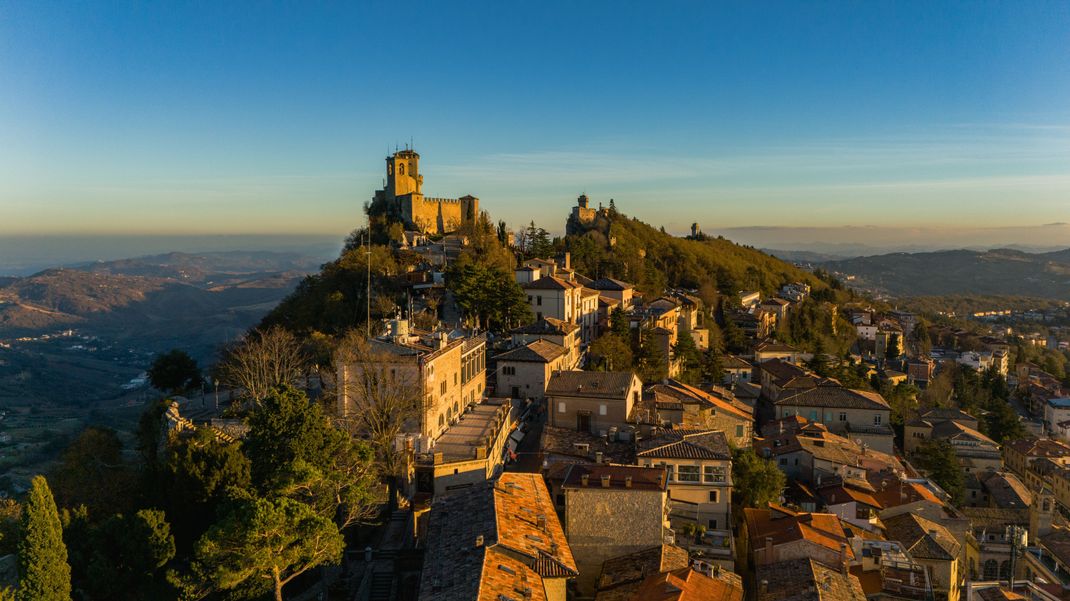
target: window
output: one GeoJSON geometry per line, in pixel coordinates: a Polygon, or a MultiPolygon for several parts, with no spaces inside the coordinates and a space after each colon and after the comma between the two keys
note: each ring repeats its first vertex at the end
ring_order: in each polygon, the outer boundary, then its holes
{"type": "MultiPolygon", "coordinates": [[[[719,496],[720,490],[714,490],[709,492],[709,502],[714,503],[719,503],[719,496]]],[[[712,526],[713,529],[717,526],[712,526]]]]}
{"type": "Polygon", "coordinates": [[[442,381],[440,385],[440,394],[445,394],[446,392],[447,387],[447,383],[446,381],[442,381]]]}
{"type": "Polygon", "coordinates": [[[845,412],[840,412],[839,415],[839,421],[842,422],[846,422],[847,420],[847,413],[845,412]]]}
{"type": "Polygon", "coordinates": [[[502,371],[503,375],[515,375],[516,373],[515,366],[503,366],[502,371]]]}
{"type": "Polygon", "coordinates": [[[744,426],[742,425],[737,425],[736,428],[736,437],[741,439],[744,435],[744,426]]]}
{"type": "Polygon", "coordinates": [[[542,300],[543,300],[541,295],[540,295],[536,297],[537,301],[537,305],[540,306],[542,305],[542,300]]]}
{"type": "Polygon", "coordinates": [[[716,530],[717,528],[717,521],[716,519],[712,519],[708,521],[708,529],[712,530],[716,530]]]}
{"type": "Polygon", "coordinates": [[[454,378],[454,385],[457,385],[458,383],[458,378],[459,374],[456,372],[455,371],[454,378]]]}
{"type": "Polygon", "coordinates": [[[607,405],[605,404],[600,404],[599,409],[599,415],[603,416],[607,415],[607,405]]]}
{"type": "Polygon", "coordinates": [[[558,405],[558,409],[559,413],[565,413],[566,411],[566,403],[564,402],[559,402],[558,405]]]}
{"type": "Polygon", "coordinates": [[[783,466],[786,466],[788,462],[787,463],[787,458],[782,457],[779,461],[779,464],[783,466]]]}
{"type": "Polygon", "coordinates": [[[403,163],[398,166],[398,171],[399,175],[404,175],[405,173],[405,166],[403,163]]]}
{"type": "Polygon", "coordinates": [[[677,467],[677,480],[681,482],[699,482],[699,466],[688,466],[682,465],[677,467]]]}
{"type": "Polygon", "coordinates": [[[817,421],[817,411],[815,410],[809,412],[809,419],[812,421],[817,421]]]}
{"type": "Polygon", "coordinates": [[[879,414],[875,414],[874,417],[873,421],[874,425],[881,425],[882,421],[882,416],[879,414]]]}
{"type": "Polygon", "coordinates": [[[720,483],[725,482],[725,473],[726,471],[724,467],[716,466],[703,466],[703,481],[707,483],[720,483]]]}

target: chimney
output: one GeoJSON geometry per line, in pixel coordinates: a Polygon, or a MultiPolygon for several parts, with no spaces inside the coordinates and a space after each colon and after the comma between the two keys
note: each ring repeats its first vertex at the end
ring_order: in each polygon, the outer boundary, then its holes
{"type": "Polygon", "coordinates": [[[584,487],[588,486],[589,480],[589,475],[587,474],[582,474],[581,477],[581,485],[584,487]]]}
{"type": "Polygon", "coordinates": [[[571,257],[570,252],[566,251],[565,253],[564,251],[564,268],[567,270],[571,269],[571,260],[570,262],[571,257]]]}
{"type": "Polygon", "coordinates": [[[774,563],[774,553],[773,540],[771,536],[767,536],[765,539],[765,563],[768,564],[774,563]]]}
{"type": "Polygon", "coordinates": [[[846,543],[840,543],[840,562],[841,572],[846,576],[848,573],[849,565],[848,567],[847,552],[847,547],[846,543]]]}
{"type": "Polygon", "coordinates": [[[475,547],[480,548],[478,547],[483,547],[484,543],[484,536],[482,535],[478,535],[475,540],[475,547]]]}
{"type": "Polygon", "coordinates": [[[611,481],[611,475],[607,474],[601,476],[601,484],[603,488],[609,488],[611,481]]]}
{"type": "Polygon", "coordinates": [[[626,476],[625,479],[625,484],[626,488],[631,488],[632,486],[632,477],[630,476],[626,476]]]}

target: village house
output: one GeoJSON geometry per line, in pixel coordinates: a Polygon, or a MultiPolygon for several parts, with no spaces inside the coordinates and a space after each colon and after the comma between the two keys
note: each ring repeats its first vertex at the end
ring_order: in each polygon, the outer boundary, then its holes
{"type": "Polygon", "coordinates": [[[762,364],[773,359],[777,359],[796,365],[799,361],[800,350],[791,345],[773,340],[764,340],[755,345],[753,352],[754,364],[762,364]]]}
{"type": "Polygon", "coordinates": [[[772,298],[764,301],[759,305],[761,309],[771,312],[775,315],[777,324],[782,323],[787,317],[791,304],[791,302],[782,298],[772,298]]]}
{"type": "Polygon", "coordinates": [[[920,516],[908,513],[904,513],[883,521],[887,538],[899,542],[912,559],[927,568],[934,597],[937,601],[958,601],[960,588],[967,574],[960,564],[960,545],[949,531],[940,524],[920,516]]]}
{"type": "Polygon", "coordinates": [[[699,524],[713,530],[730,528],[731,482],[731,454],[728,442],[723,432],[706,430],[669,430],[659,432],[639,441],[636,453],[636,463],[645,467],[665,467],[672,507],[670,518],[673,528],[679,530],[684,523],[699,524]]]}
{"type": "Polygon", "coordinates": [[[512,345],[517,346],[522,346],[538,340],[545,340],[565,348],[565,369],[570,370],[579,368],[582,356],[578,325],[550,317],[545,317],[530,324],[516,328],[510,331],[512,345]]]}
{"type": "Polygon", "coordinates": [[[669,506],[665,469],[628,466],[575,464],[569,467],[562,484],[564,499],[564,531],[577,561],[580,576],[577,580],[577,588],[582,596],[594,595],[600,570],[606,559],[631,553],[673,541],[667,518],[669,506]]]}
{"type": "Polygon", "coordinates": [[[833,514],[821,513],[797,512],[782,506],[772,504],[767,508],[744,508],[744,519],[741,537],[745,545],[741,550],[741,557],[747,558],[750,566],[757,567],[794,559],[811,558],[825,565],[845,567],[856,558],[839,518],[833,514]]]}
{"type": "Polygon", "coordinates": [[[641,402],[642,382],[631,372],[560,371],[553,374],[546,390],[548,423],[554,426],[575,428],[580,431],[602,434],[622,428],[632,421],[633,407],[641,402]]]}
{"type": "Polygon", "coordinates": [[[733,386],[739,382],[750,383],[754,376],[754,366],[737,355],[729,354],[723,357],[722,362],[722,368],[724,372],[724,378],[722,383],[727,386],[733,386]]]}
{"type": "Polygon", "coordinates": [[[587,287],[598,292],[600,295],[616,301],[621,309],[627,311],[633,306],[634,284],[611,278],[599,278],[589,283],[587,287]]]}
{"type": "Polygon", "coordinates": [[[547,386],[553,373],[567,369],[568,355],[565,348],[547,340],[536,340],[495,356],[498,394],[517,399],[529,399],[542,400],[547,386]]]}
{"type": "Polygon", "coordinates": [[[1034,492],[1041,489],[1048,484],[1030,478],[1029,467],[1032,463],[1040,459],[1046,459],[1056,464],[1065,466],[1070,463],[1070,444],[1051,439],[1034,437],[1012,441],[1003,446],[1004,465],[1018,475],[1034,492]]]}
{"type": "Polygon", "coordinates": [[[419,587],[420,601],[502,599],[515,597],[553,601],[566,601],[567,582],[578,575],[577,562],[540,475],[525,473],[504,473],[496,482],[483,484],[468,490],[436,498],[432,506],[424,545],[426,549],[419,587]]]}
{"type": "Polygon", "coordinates": [[[828,378],[824,378],[805,368],[781,359],[775,358],[756,364],[755,369],[762,396],[771,401],[776,401],[785,389],[792,388],[811,388],[822,384],[838,385],[838,383],[828,378]]]}
{"type": "Polygon", "coordinates": [[[886,453],[894,453],[893,434],[890,425],[890,406],[879,393],[859,390],[853,390],[837,385],[821,385],[811,388],[791,389],[780,394],[774,404],[777,419],[795,415],[823,423],[833,432],[862,442],[871,448],[886,453]]]}
{"type": "Polygon", "coordinates": [[[587,345],[597,336],[598,306],[598,292],[587,289],[578,282],[553,276],[544,276],[529,283],[520,284],[527,296],[528,303],[537,320],[548,317],[578,325],[581,343],[587,345]]]}
{"type": "Polygon", "coordinates": [[[750,408],[735,399],[731,392],[721,387],[706,391],[675,380],[668,380],[663,384],[648,386],[643,395],[643,410],[655,409],[656,417],[649,422],[655,425],[717,430],[723,431],[732,444],[738,447],[748,447],[753,437],[753,414],[750,408]]]}
{"type": "Polygon", "coordinates": [[[871,488],[864,482],[875,474],[894,473],[903,470],[903,466],[894,455],[866,447],[850,439],[830,432],[824,424],[810,421],[802,417],[792,415],[767,425],[763,429],[761,439],[755,441],[754,448],[759,455],[772,460],[789,478],[811,484],[817,487],[830,482],[860,482],[864,491],[871,488]]]}
{"type": "Polygon", "coordinates": [[[966,473],[978,474],[987,471],[1001,469],[1002,461],[999,444],[977,430],[978,420],[969,414],[955,408],[935,408],[926,411],[904,426],[904,449],[908,455],[913,454],[925,443],[932,440],[946,440],[952,445],[961,465],[966,473]]]}

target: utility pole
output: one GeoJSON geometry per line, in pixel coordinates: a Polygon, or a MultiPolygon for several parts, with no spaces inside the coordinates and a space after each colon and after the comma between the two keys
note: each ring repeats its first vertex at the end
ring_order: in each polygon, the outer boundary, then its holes
{"type": "Polygon", "coordinates": [[[368,218],[368,227],[366,241],[366,247],[365,252],[367,256],[367,272],[366,311],[366,338],[370,340],[370,318],[371,296],[371,259],[370,230],[370,215],[368,218]]]}

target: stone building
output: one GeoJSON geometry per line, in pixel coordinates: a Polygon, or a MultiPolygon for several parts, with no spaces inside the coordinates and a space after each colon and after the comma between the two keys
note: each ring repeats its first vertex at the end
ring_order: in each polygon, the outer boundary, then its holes
{"type": "Polygon", "coordinates": [[[338,399],[340,416],[352,415],[361,405],[362,386],[371,384],[378,386],[410,389],[424,401],[414,423],[405,432],[416,435],[415,448],[417,452],[428,450],[430,446],[461,414],[467,406],[479,402],[485,391],[486,378],[485,371],[486,340],[484,335],[469,336],[459,333],[410,331],[408,320],[393,320],[389,334],[370,340],[370,360],[364,364],[351,364],[340,362],[338,377],[340,388],[338,399]],[[364,374],[365,369],[374,369],[374,374],[364,374]]]}
{"type": "Polygon", "coordinates": [[[724,432],[695,430],[669,430],[641,440],[638,444],[636,463],[646,467],[665,467],[672,506],[670,520],[674,528],[679,528],[688,523],[701,525],[711,530],[727,530],[731,525],[730,511],[732,486],[731,475],[731,452],[724,432]]]}
{"type": "Polygon", "coordinates": [[[375,192],[373,204],[386,207],[409,227],[424,233],[449,233],[468,223],[473,223],[479,215],[479,198],[469,195],[458,198],[443,198],[425,197],[422,191],[423,177],[419,173],[419,154],[409,148],[395,153],[386,158],[386,183],[384,188],[375,192]]]}
{"type": "Polygon", "coordinates": [[[607,559],[653,547],[671,541],[667,520],[668,496],[664,469],[613,465],[588,465],[576,464],[571,466],[565,476],[562,488],[565,499],[564,524],[565,535],[576,558],[580,575],[576,582],[581,596],[594,594],[603,562],[607,559]]]}
{"type": "Polygon", "coordinates": [[[615,428],[622,429],[632,421],[633,407],[641,401],[642,382],[631,372],[562,371],[553,374],[545,392],[550,425],[569,428],[602,435],[615,428]]]}

